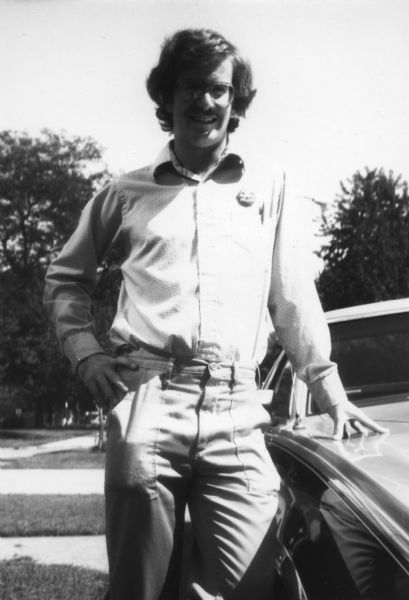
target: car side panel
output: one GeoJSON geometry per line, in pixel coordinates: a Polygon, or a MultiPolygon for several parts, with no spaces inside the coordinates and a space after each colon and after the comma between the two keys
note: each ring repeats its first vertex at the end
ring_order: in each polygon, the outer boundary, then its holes
{"type": "MultiPolygon", "coordinates": [[[[277,540],[279,545],[278,568],[280,572],[280,560],[284,563],[286,558],[291,563],[302,586],[303,592],[308,600],[356,600],[360,599],[383,600],[407,600],[409,596],[409,576],[379,542],[376,537],[359,519],[327,483],[305,464],[278,444],[272,443],[268,447],[282,479],[279,508],[277,516],[277,540]]],[[[293,587],[286,583],[289,599],[297,600],[303,596],[293,596],[297,583],[293,578],[293,587]]]]}

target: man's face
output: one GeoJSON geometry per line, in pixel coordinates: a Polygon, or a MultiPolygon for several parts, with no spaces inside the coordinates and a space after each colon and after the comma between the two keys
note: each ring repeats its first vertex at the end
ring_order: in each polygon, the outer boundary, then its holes
{"type": "Polygon", "coordinates": [[[220,83],[232,85],[232,77],[233,69],[231,59],[217,60],[208,65],[201,65],[194,69],[182,71],[177,81],[173,101],[167,108],[173,114],[173,129],[176,147],[186,151],[195,148],[217,148],[225,143],[228,125],[231,113],[231,102],[226,94],[218,97],[220,90],[213,85],[220,83]],[[188,93],[195,90],[200,90],[200,94],[188,93]]]}

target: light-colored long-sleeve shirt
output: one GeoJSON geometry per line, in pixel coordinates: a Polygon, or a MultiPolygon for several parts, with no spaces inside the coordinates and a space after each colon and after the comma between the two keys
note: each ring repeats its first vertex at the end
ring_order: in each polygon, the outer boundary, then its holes
{"type": "Polygon", "coordinates": [[[98,265],[114,241],[121,244],[125,257],[121,266],[123,278],[111,334],[113,345],[143,345],[177,357],[204,359],[210,361],[228,360],[257,363],[265,355],[268,337],[273,325],[298,374],[309,386],[321,408],[325,410],[346,398],[334,363],[330,362],[330,343],[329,332],[310,272],[299,252],[294,222],[297,217],[295,202],[288,190],[283,172],[266,171],[262,164],[242,154],[225,153],[215,171],[203,180],[180,166],[168,145],[153,164],[119,177],[103,189],[86,205],[77,228],[57,258],[51,263],[46,276],[45,300],[63,350],[74,366],[81,360],[102,350],[94,335],[89,298],[96,286],[98,265]]]}

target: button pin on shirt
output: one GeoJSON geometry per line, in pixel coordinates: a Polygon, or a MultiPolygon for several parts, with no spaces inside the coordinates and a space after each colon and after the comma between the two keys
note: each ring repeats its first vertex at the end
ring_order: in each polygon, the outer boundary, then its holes
{"type": "Polygon", "coordinates": [[[242,190],[236,196],[238,202],[243,206],[250,206],[254,204],[256,200],[256,196],[253,192],[249,192],[242,190]]]}
{"type": "MultiPolygon", "coordinates": [[[[257,199],[256,194],[252,192],[248,192],[244,190],[242,190],[237,194],[236,198],[240,205],[244,207],[250,207],[255,203],[257,199]]],[[[259,208],[259,212],[261,221],[262,224],[264,221],[264,203],[262,203],[259,208]]]]}

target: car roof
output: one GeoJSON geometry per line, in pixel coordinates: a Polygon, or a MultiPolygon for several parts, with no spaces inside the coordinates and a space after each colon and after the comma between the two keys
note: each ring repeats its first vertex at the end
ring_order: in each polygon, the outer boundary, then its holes
{"type": "Polygon", "coordinates": [[[347,307],[326,312],[326,318],[329,323],[343,321],[347,321],[362,318],[374,317],[388,314],[409,312],[409,298],[401,298],[403,299],[390,300],[361,305],[347,307]]]}

